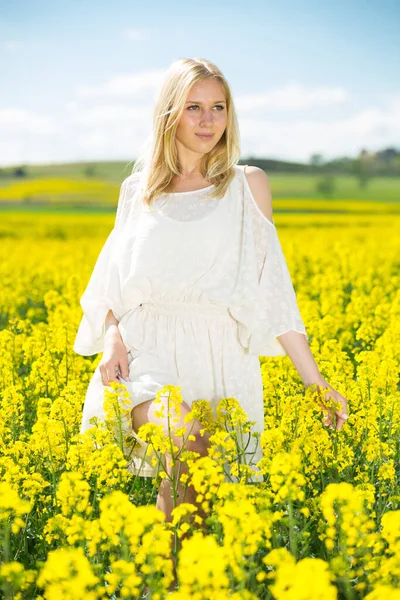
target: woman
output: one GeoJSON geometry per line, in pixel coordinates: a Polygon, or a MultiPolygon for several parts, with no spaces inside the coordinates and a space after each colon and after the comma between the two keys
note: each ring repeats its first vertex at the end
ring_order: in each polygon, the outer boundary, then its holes
{"type": "MultiPolygon", "coordinates": [[[[154,402],[157,391],[167,384],[180,386],[183,399],[181,425],[194,400],[207,399],[215,408],[221,398],[235,397],[256,425],[254,431],[263,432],[263,394],[259,356],[289,355],[305,386],[312,384],[329,385],[321,375],[308,345],[308,336],[298,308],[294,289],[272,217],[272,202],[268,178],[260,168],[239,166],[239,131],[233,101],[227,81],[215,65],[203,59],[176,60],[167,71],[154,111],[154,131],[148,154],[136,161],[133,173],[122,182],[115,224],[99,256],[81,302],[84,312],[73,349],[84,356],[104,352],[88,388],[83,412],[81,433],[90,427],[90,417],[103,417],[103,391],[113,381],[124,381],[130,394],[132,422],[124,424],[140,442],[130,468],[137,475],[154,477],[157,471],[146,457],[146,444],[136,435],[140,426],[148,421],[163,425],[167,436],[167,417],[157,416],[160,406],[154,402]]],[[[172,502],[170,481],[162,479],[156,505],[171,519],[172,502]]],[[[195,441],[188,442],[188,448],[207,455],[208,438],[199,435],[200,423],[191,422],[185,428],[194,426],[195,441]]],[[[336,427],[340,430],[347,416],[347,400],[330,386],[326,396],[339,401],[343,410],[336,412],[336,427]]],[[[185,500],[195,504],[196,494],[189,486],[185,500]]],[[[254,463],[261,457],[260,447],[256,447],[254,463]]],[[[331,417],[327,414],[324,423],[333,428],[331,417]]]]}

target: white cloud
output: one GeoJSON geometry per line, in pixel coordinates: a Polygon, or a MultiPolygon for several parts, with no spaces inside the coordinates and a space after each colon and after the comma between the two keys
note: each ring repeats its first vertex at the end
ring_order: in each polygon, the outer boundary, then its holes
{"type": "Polygon", "coordinates": [[[29,133],[34,133],[40,135],[54,133],[59,131],[59,127],[55,122],[53,118],[36,114],[25,109],[15,108],[8,108],[0,109],[0,137],[8,132],[12,135],[15,132],[25,131],[29,133]]]}
{"type": "Polygon", "coordinates": [[[399,118],[400,118],[400,92],[396,93],[394,93],[388,97],[384,98],[384,102],[386,105],[388,110],[399,118]]]}
{"type": "Polygon", "coordinates": [[[255,119],[247,117],[239,118],[241,128],[242,148],[242,155],[247,155],[308,161],[311,154],[315,152],[321,152],[327,159],[344,155],[353,156],[358,154],[361,148],[366,148],[371,151],[375,151],[387,146],[399,147],[400,133],[400,112],[396,100],[399,95],[387,98],[382,108],[367,108],[345,118],[318,120],[307,119],[295,120],[271,120],[255,119]]]}
{"type": "Polygon", "coordinates": [[[161,69],[155,69],[141,73],[129,75],[123,75],[112,77],[110,80],[96,86],[79,86],[75,91],[77,96],[83,98],[102,98],[106,97],[115,98],[135,97],[144,92],[153,92],[157,89],[161,82],[165,71],[161,69]]]}
{"type": "Polygon", "coordinates": [[[309,88],[301,84],[295,83],[289,83],[287,85],[264,92],[239,96],[235,101],[235,105],[241,112],[257,109],[273,109],[289,111],[309,109],[317,107],[324,107],[336,104],[342,104],[349,99],[349,93],[344,89],[340,87],[334,87],[324,86],[309,88]]]}
{"type": "Polygon", "coordinates": [[[141,123],[145,120],[151,120],[151,111],[152,107],[149,105],[128,106],[130,105],[111,105],[109,106],[102,106],[90,108],[79,108],[79,106],[69,107],[68,110],[69,114],[68,121],[69,125],[76,125],[88,127],[96,126],[97,127],[106,126],[109,124],[116,124],[131,123],[136,122],[141,123]]]}

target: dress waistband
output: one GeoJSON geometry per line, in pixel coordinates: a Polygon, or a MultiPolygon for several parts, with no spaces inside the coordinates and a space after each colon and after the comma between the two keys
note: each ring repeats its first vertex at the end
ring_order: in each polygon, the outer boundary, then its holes
{"type": "Polygon", "coordinates": [[[229,311],[228,307],[222,305],[194,302],[183,301],[179,302],[167,300],[154,300],[146,302],[142,302],[139,306],[147,310],[169,314],[178,314],[185,313],[205,315],[229,315],[229,311]]]}

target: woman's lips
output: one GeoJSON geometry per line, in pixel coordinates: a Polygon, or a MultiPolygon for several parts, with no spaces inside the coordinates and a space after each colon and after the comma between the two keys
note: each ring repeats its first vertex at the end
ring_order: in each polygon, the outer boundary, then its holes
{"type": "Polygon", "coordinates": [[[200,134],[196,134],[196,136],[197,136],[201,139],[205,140],[209,140],[213,138],[214,136],[214,134],[204,135],[200,134]]]}

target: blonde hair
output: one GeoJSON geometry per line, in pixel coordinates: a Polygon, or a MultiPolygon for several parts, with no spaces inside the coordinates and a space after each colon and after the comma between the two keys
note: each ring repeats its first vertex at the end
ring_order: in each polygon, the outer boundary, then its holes
{"type": "Polygon", "coordinates": [[[164,74],[163,82],[153,112],[153,132],[147,143],[147,150],[136,159],[131,173],[141,172],[140,188],[143,201],[147,206],[168,188],[174,176],[181,174],[175,138],[178,125],[190,89],[195,83],[208,79],[214,79],[220,82],[225,92],[227,116],[227,124],[223,135],[214,148],[201,159],[201,175],[216,187],[211,194],[212,197],[223,197],[235,173],[235,167],[240,157],[240,138],[238,122],[228,82],[216,65],[202,58],[183,58],[173,62],[164,74]]]}

